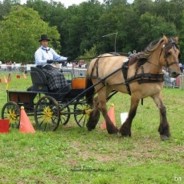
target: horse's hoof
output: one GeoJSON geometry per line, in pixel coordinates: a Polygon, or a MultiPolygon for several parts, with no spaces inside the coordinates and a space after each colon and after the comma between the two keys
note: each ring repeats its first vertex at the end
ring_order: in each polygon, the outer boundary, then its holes
{"type": "Polygon", "coordinates": [[[122,137],[131,137],[131,132],[129,130],[125,129],[120,129],[120,134],[121,132],[122,137]]]}
{"type": "Polygon", "coordinates": [[[94,130],[95,128],[95,126],[87,125],[86,126],[87,130],[90,131],[94,130]]]}
{"type": "Polygon", "coordinates": [[[94,129],[92,128],[87,127],[88,131],[92,131],[94,129]]]}
{"type": "Polygon", "coordinates": [[[162,141],[166,141],[170,139],[169,138],[167,135],[160,135],[160,137],[162,141]]]}
{"type": "Polygon", "coordinates": [[[110,134],[118,134],[118,132],[119,132],[117,128],[112,128],[114,129],[108,130],[109,135],[110,134]]]}

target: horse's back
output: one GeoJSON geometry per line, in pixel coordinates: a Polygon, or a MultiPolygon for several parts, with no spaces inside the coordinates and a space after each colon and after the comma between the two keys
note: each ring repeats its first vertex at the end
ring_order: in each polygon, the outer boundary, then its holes
{"type": "Polygon", "coordinates": [[[122,67],[123,63],[127,61],[128,59],[128,57],[120,55],[115,55],[106,53],[106,54],[101,55],[96,58],[93,59],[90,63],[87,71],[87,75],[93,78],[93,77],[97,77],[101,78],[105,77],[110,74],[116,70],[120,69],[122,67]]]}

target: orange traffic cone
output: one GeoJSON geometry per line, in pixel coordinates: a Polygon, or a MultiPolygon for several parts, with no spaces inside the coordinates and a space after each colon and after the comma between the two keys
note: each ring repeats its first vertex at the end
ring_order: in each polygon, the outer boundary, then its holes
{"type": "Polygon", "coordinates": [[[4,77],[4,83],[8,83],[8,81],[5,75],[4,77]]]}
{"type": "Polygon", "coordinates": [[[33,127],[31,122],[30,122],[29,118],[26,113],[23,106],[22,108],[21,106],[20,119],[20,124],[19,131],[22,133],[35,133],[35,131],[33,127]]]}
{"type": "Polygon", "coordinates": [[[23,73],[24,80],[25,79],[27,79],[27,77],[25,73],[23,73]]]}
{"type": "MultiPolygon", "coordinates": [[[[111,104],[111,106],[108,112],[108,115],[110,119],[113,123],[115,125],[116,125],[115,121],[116,123],[115,118],[115,111],[114,104],[111,104]]],[[[105,121],[101,124],[100,128],[101,126],[101,129],[106,129],[106,122],[105,121]]]]}

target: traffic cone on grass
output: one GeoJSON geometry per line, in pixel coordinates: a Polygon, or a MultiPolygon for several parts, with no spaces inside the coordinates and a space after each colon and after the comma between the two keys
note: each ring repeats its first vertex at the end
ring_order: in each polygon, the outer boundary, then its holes
{"type": "Polygon", "coordinates": [[[5,75],[4,77],[4,83],[8,83],[8,81],[5,75]]]}
{"type": "MultiPolygon", "coordinates": [[[[108,112],[108,115],[113,124],[116,125],[115,116],[115,109],[114,104],[111,104],[111,106],[108,112]]],[[[105,121],[101,124],[100,128],[101,126],[101,129],[106,129],[106,122],[105,121]]]]}
{"type": "Polygon", "coordinates": [[[21,106],[20,117],[20,124],[19,131],[22,133],[35,133],[34,127],[32,125],[32,123],[31,123],[29,118],[26,113],[23,106],[22,108],[21,106]]]}

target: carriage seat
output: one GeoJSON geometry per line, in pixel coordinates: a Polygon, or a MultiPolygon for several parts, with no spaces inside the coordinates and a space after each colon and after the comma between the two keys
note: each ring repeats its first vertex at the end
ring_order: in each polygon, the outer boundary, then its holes
{"type": "Polygon", "coordinates": [[[45,73],[38,67],[31,67],[31,71],[30,71],[32,83],[33,84],[31,88],[32,92],[33,91],[49,92],[48,91],[47,79],[45,73]]]}

